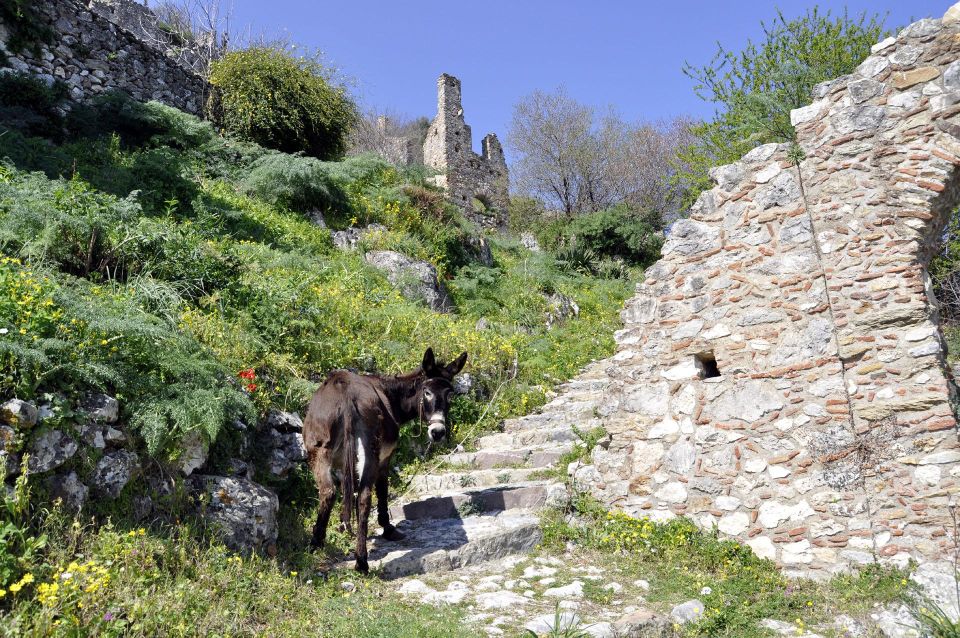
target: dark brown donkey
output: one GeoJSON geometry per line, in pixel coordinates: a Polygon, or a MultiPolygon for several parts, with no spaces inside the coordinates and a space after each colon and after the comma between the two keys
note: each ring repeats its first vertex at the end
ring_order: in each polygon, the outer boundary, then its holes
{"type": "Polygon", "coordinates": [[[327,526],[335,498],[334,470],[340,474],[343,503],[341,519],[348,529],[354,514],[357,520],[356,569],[361,572],[368,572],[366,543],[371,502],[371,487],[376,487],[379,524],[383,527],[385,539],[400,540],[404,536],[389,522],[388,503],[388,475],[389,461],[398,441],[401,424],[416,418],[428,422],[427,432],[432,441],[438,442],[446,435],[449,404],[453,392],[452,379],[462,369],[467,359],[466,351],[448,365],[436,362],[432,349],[428,348],[418,369],[401,376],[361,375],[342,370],[332,372],[312,398],[304,424],[303,434],[310,466],[316,480],[320,501],[318,517],[313,532],[312,547],[324,546],[327,526]]]}

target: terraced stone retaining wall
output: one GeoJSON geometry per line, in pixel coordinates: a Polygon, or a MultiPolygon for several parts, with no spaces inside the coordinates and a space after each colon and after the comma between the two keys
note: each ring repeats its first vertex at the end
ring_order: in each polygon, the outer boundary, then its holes
{"type": "Polygon", "coordinates": [[[593,452],[593,465],[578,469],[574,478],[600,498],[629,512],[660,519],[682,514],[747,543],[758,553],[800,573],[827,572],[876,560],[941,559],[954,551],[949,506],[958,488],[960,449],[954,412],[955,394],[926,267],[948,217],[960,199],[960,11],[958,4],[940,20],[921,20],[873,47],[873,53],[852,75],[818,86],[813,104],[791,113],[805,157],[797,167],[786,144],[756,147],[739,162],[713,170],[716,187],[702,195],[689,216],[673,225],[659,262],[653,266],[624,311],[618,351],[608,366],[615,390],[600,411],[610,437],[593,452]]]}
{"type": "Polygon", "coordinates": [[[58,80],[67,83],[72,100],[83,101],[111,89],[123,90],[138,101],[157,100],[193,114],[202,114],[208,84],[186,61],[188,57],[181,46],[177,50],[153,45],[169,41],[150,21],[151,13],[144,7],[130,0],[38,0],[30,4],[42,21],[53,29],[53,42],[44,44],[36,51],[29,50],[9,51],[8,46],[13,28],[0,22],[0,47],[7,56],[6,68],[30,73],[52,82],[58,80]]]}

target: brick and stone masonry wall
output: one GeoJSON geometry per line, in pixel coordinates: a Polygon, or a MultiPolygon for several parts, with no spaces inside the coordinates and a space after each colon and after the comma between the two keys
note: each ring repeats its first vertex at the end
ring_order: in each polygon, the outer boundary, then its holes
{"type": "Polygon", "coordinates": [[[460,79],[443,73],[438,80],[438,112],[429,129],[423,148],[424,164],[441,172],[434,178],[435,184],[446,189],[449,199],[466,212],[469,217],[483,226],[498,227],[504,224],[509,203],[508,172],[503,149],[496,135],[492,133],[483,138],[481,156],[473,151],[471,127],[465,123],[462,105],[460,79]],[[474,199],[481,203],[482,207],[475,206],[474,199]]]}
{"type": "Polygon", "coordinates": [[[954,551],[948,508],[960,485],[960,447],[953,407],[955,394],[926,267],[949,215],[960,200],[960,8],[958,4],[940,20],[921,20],[879,44],[854,74],[819,86],[812,104],[791,113],[805,158],[796,166],[787,145],[761,145],[736,163],[714,169],[715,188],[703,194],[687,218],[672,226],[660,261],[650,268],[622,315],[626,326],[617,334],[618,351],[608,362],[615,390],[601,412],[609,437],[593,454],[593,463],[576,471],[575,480],[602,499],[632,514],[661,519],[682,515],[748,544],[755,552],[799,573],[822,573],[879,560],[901,563],[941,559],[954,551]]]}
{"type": "Polygon", "coordinates": [[[84,101],[110,89],[122,90],[138,101],[157,100],[194,114],[202,113],[208,86],[203,78],[187,65],[148,43],[139,35],[114,21],[122,22],[119,17],[131,18],[137,5],[130,0],[91,0],[90,4],[80,0],[37,0],[34,5],[38,12],[53,28],[55,35],[54,43],[42,47],[38,56],[29,51],[9,52],[6,48],[10,30],[0,22],[0,45],[8,55],[8,67],[18,71],[29,72],[49,81],[60,80],[68,85],[71,98],[77,101],[84,101]]]}

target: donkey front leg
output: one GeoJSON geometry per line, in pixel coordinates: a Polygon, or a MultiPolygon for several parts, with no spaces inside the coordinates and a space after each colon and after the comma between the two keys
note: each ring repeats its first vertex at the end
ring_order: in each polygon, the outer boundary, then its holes
{"type": "Polygon", "coordinates": [[[387,468],[382,467],[376,482],[376,490],[378,513],[378,522],[383,529],[383,538],[392,541],[398,541],[403,539],[404,535],[400,532],[390,523],[388,501],[388,473],[387,468]]]}

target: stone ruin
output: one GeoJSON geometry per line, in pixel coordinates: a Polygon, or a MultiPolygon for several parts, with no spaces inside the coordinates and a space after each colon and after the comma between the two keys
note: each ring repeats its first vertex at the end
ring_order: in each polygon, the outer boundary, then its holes
{"type": "Polygon", "coordinates": [[[482,154],[473,152],[471,127],[465,123],[462,105],[460,79],[443,73],[438,80],[438,111],[428,130],[423,146],[424,165],[441,172],[433,178],[435,184],[445,189],[450,200],[459,207],[474,221],[484,227],[499,227],[505,224],[509,202],[508,171],[502,147],[496,135],[490,132],[482,140],[482,154]]]}
{"type": "Polygon", "coordinates": [[[606,502],[632,514],[662,520],[681,514],[742,542],[795,573],[826,573],[879,560],[904,565],[911,559],[933,561],[953,556],[955,539],[949,510],[960,486],[960,455],[955,408],[957,398],[927,267],[947,221],[960,202],[960,4],[942,18],[918,21],[878,44],[853,74],[817,86],[812,104],[791,112],[803,161],[786,145],[760,145],[737,162],[711,171],[716,184],[669,233],[661,255],[624,309],[617,354],[603,363],[612,388],[596,410],[609,436],[592,454],[592,464],[575,470],[575,481],[606,502]]]}

